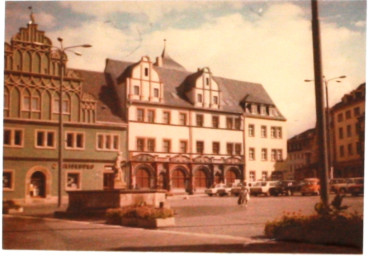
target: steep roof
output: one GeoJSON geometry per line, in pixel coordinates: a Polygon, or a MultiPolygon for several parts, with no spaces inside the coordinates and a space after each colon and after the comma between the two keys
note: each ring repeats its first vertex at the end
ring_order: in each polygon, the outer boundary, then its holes
{"type": "Polygon", "coordinates": [[[83,81],[83,92],[87,93],[93,96],[97,101],[97,115],[96,117],[97,121],[122,123],[123,121],[119,113],[119,109],[113,88],[107,85],[104,73],[100,72],[91,71],[75,69],[71,69],[78,74],[83,81]]]}
{"type": "MultiPolygon", "coordinates": [[[[239,114],[245,112],[240,104],[240,103],[245,96],[248,95],[247,102],[265,104],[275,106],[274,102],[272,100],[261,84],[241,81],[215,76],[214,78],[218,84],[222,95],[220,98],[220,109],[211,109],[211,111],[225,111],[239,114]]],[[[155,70],[157,71],[164,86],[164,101],[163,105],[168,106],[197,109],[199,110],[203,108],[193,106],[187,99],[184,93],[186,80],[194,75],[194,74],[185,70],[173,69],[155,66],[155,70]]],[[[110,81],[116,89],[123,85],[126,75],[134,63],[108,59],[107,58],[105,71],[111,79],[110,81]]],[[[280,116],[271,118],[282,120],[286,120],[280,113],[280,116]]]]}

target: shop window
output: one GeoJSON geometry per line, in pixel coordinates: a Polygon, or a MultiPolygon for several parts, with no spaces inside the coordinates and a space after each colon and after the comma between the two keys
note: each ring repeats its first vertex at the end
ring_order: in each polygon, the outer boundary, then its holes
{"type": "Polygon", "coordinates": [[[3,190],[13,190],[14,188],[14,172],[11,170],[3,170],[3,190]]]}
{"type": "Polygon", "coordinates": [[[23,131],[22,129],[12,128],[4,128],[4,136],[3,140],[4,146],[11,147],[23,147],[23,131]]]}
{"type": "Polygon", "coordinates": [[[55,131],[41,130],[36,130],[36,148],[55,148],[56,142],[55,144],[56,135],[55,137],[56,132],[55,131]]]}
{"type": "Polygon", "coordinates": [[[84,149],[84,133],[72,132],[66,132],[66,149],[84,149]]]}
{"type": "Polygon", "coordinates": [[[80,177],[80,173],[68,172],[67,175],[67,182],[66,186],[67,190],[79,190],[81,187],[80,177]]]}

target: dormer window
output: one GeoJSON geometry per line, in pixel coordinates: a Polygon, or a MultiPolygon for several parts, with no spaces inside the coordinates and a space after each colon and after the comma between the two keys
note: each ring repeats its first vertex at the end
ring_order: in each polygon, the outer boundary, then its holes
{"type": "Polygon", "coordinates": [[[133,88],[134,92],[134,95],[139,95],[139,86],[134,86],[134,90],[133,88]]]}
{"type": "Polygon", "coordinates": [[[144,68],[144,72],[145,76],[148,76],[148,68],[144,68]]]}
{"type": "Polygon", "coordinates": [[[202,94],[198,94],[197,97],[197,101],[201,103],[203,102],[203,98],[202,94]]]}
{"type": "Polygon", "coordinates": [[[155,88],[154,89],[153,94],[154,92],[154,97],[159,97],[159,89],[155,88]]]}
{"type": "Polygon", "coordinates": [[[266,115],[266,107],[265,106],[261,106],[260,109],[260,114],[262,115],[266,115]]]}
{"type": "Polygon", "coordinates": [[[253,114],[257,114],[258,112],[258,108],[256,104],[252,104],[251,109],[251,113],[253,114]]]}

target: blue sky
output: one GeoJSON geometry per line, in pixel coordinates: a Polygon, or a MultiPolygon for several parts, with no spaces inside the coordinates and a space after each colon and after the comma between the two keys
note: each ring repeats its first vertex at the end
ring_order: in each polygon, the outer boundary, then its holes
{"type": "MultiPolygon", "coordinates": [[[[83,57],[70,56],[69,67],[103,71],[105,59],[110,58],[121,60],[138,61],[142,55],[149,55],[152,60],[162,52],[163,38],[167,38],[167,50],[171,56],[189,70],[193,71],[200,67],[209,66],[214,75],[254,82],[262,83],[276,104],[289,121],[289,137],[314,126],[315,118],[313,85],[304,83],[304,79],[313,79],[310,1],[271,1],[144,1],[89,2],[44,1],[38,2],[24,1],[20,2],[10,1],[6,2],[5,37],[6,41],[30,20],[28,6],[32,6],[37,23],[56,44],[56,37],[63,37],[66,45],[89,43],[94,47],[87,49],[82,49],[83,57]]],[[[366,1],[351,0],[341,1],[320,1],[320,12],[323,54],[323,71],[327,78],[343,75],[348,76],[341,84],[330,83],[330,103],[335,103],[346,93],[357,87],[360,83],[365,82],[366,1]]]]}

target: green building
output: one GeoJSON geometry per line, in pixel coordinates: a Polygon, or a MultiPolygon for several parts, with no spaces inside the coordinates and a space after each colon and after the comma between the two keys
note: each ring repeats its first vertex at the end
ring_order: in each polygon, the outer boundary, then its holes
{"type": "Polygon", "coordinates": [[[60,147],[58,142],[60,106],[61,63],[60,52],[45,35],[43,31],[38,30],[38,26],[32,17],[26,28],[20,28],[19,32],[12,37],[10,43],[5,43],[4,104],[4,135],[3,158],[3,199],[16,201],[27,204],[36,203],[54,203],[61,199],[65,202],[67,198],[67,191],[78,190],[99,190],[115,188],[124,188],[129,177],[125,176],[126,148],[126,125],[114,107],[114,101],[105,85],[105,77],[103,73],[70,69],[66,68],[63,77],[62,91],[63,137],[64,141],[60,147]],[[63,164],[60,172],[59,167],[59,151],[62,147],[63,164]]]}

